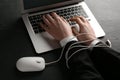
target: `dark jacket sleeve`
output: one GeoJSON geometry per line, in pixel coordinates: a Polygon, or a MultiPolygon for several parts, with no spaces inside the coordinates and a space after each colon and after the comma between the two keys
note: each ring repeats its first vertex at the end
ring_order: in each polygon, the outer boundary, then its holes
{"type": "Polygon", "coordinates": [[[90,55],[91,58],[93,63],[94,63],[94,65],[96,68],[101,74],[104,78],[106,80],[120,80],[120,53],[115,51],[112,49],[108,47],[97,47],[93,48],[93,49],[90,55]]]}
{"type": "MultiPolygon", "coordinates": [[[[87,49],[85,50],[79,51],[73,56],[71,58],[68,62],[69,68],[69,72],[70,74],[69,79],[72,80],[103,80],[102,76],[101,76],[97,70],[95,68],[89,56],[89,50],[87,49]]],[[[82,44],[78,44],[71,46],[75,48],[70,49],[69,54],[69,56],[76,51],[81,49],[85,47],[82,47],[80,45],[82,44]],[[76,47],[74,46],[79,46],[81,47],[76,47]]],[[[66,53],[67,50],[70,46],[72,44],[77,43],[75,42],[70,42],[66,45],[64,53],[66,53]]]]}

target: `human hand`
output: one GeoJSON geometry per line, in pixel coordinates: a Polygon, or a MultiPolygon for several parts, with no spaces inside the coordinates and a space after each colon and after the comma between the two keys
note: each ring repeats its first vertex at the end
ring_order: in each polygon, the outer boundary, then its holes
{"type": "Polygon", "coordinates": [[[90,24],[87,19],[83,18],[85,17],[79,16],[80,17],[76,16],[78,17],[74,17],[70,19],[70,21],[74,21],[77,22],[80,28],[80,29],[79,33],[74,27],[72,28],[74,35],[80,35],[77,37],[79,41],[82,41],[91,40],[87,42],[84,44],[88,45],[95,39],[96,39],[95,33],[94,32],[90,24]]]}
{"type": "Polygon", "coordinates": [[[72,30],[71,27],[67,21],[63,18],[56,14],[57,13],[52,12],[51,14],[47,14],[43,16],[43,20],[45,24],[41,23],[40,22],[40,26],[44,29],[50,34],[57,40],[59,41],[69,36],[73,36],[72,30]]]}

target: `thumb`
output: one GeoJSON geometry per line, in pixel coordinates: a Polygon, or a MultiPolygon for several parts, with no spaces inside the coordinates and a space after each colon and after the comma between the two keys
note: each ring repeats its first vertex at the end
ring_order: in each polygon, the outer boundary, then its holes
{"type": "Polygon", "coordinates": [[[75,36],[81,34],[75,29],[77,28],[73,27],[72,28],[73,33],[75,36]]]}

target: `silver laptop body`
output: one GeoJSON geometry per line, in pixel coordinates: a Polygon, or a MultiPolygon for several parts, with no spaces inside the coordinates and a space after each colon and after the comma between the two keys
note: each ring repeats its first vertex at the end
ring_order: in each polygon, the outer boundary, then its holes
{"type": "MultiPolygon", "coordinates": [[[[42,21],[41,18],[42,15],[47,13],[54,12],[58,13],[61,17],[62,16],[67,19],[74,16],[83,16],[87,18],[85,19],[88,19],[93,28],[94,32],[95,30],[96,37],[101,37],[105,36],[105,33],[97,21],[88,7],[84,1],[85,0],[21,0],[22,14],[22,18],[24,22],[30,37],[36,52],[37,53],[39,54],[47,51],[53,50],[59,48],[60,48],[59,42],[57,41],[50,35],[42,29],[41,30],[40,26],[37,24],[42,21]]],[[[77,25],[74,23],[69,23],[72,25],[77,25]]]]}

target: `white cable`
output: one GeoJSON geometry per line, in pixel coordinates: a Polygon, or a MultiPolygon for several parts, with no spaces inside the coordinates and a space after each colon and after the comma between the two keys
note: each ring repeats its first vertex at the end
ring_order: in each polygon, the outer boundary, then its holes
{"type": "MultiPolygon", "coordinates": [[[[56,60],[45,64],[46,65],[48,65],[56,63],[60,61],[63,55],[64,50],[66,45],[65,45],[62,50],[61,53],[60,57],[56,60]]],[[[84,43],[88,41],[83,41],[81,42],[77,42],[71,45],[72,46],[79,43],[84,43]]],[[[90,33],[84,33],[80,34],[74,37],[77,37],[83,35],[88,34],[90,33]]],[[[89,35],[94,35],[92,34],[91,34],[89,35]]],[[[73,36],[72,40],[74,38],[73,36]]],[[[69,49],[69,48],[68,47],[68,49],[69,49]]],[[[68,50],[67,49],[67,51],[68,51],[68,50]]]]}
{"type": "MultiPolygon", "coordinates": [[[[76,54],[76,53],[81,51],[84,50],[91,48],[93,48],[93,46],[84,46],[82,45],[72,47],[73,45],[78,44],[85,43],[91,41],[95,40],[94,39],[90,39],[92,40],[89,40],[78,42],[71,44],[67,50],[65,55],[66,63],[67,68],[69,68],[68,62],[70,58],[76,54]],[[86,47],[81,49],[80,49],[74,52],[73,54],[68,57],[68,54],[70,50],[71,49],[76,47],[86,47]]],[[[63,55],[64,50],[67,44],[63,47],[63,48],[61,52],[60,57],[56,60],[45,64],[48,65],[53,64],[59,62],[61,59],[63,55]]],[[[87,33],[84,33],[80,34],[74,37],[77,37],[83,35],[88,34],[92,36],[95,36],[92,34],[87,33]]],[[[94,46],[95,47],[101,47],[99,46],[94,46]]],[[[102,40],[101,42],[105,44],[102,40]]],[[[74,38],[73,36],[72,40],[74,38]]],[[[106,46],[108,47],[107,44],[106,46]]]]}
{"type": "MultiPolygon", "coordinates": [[[[73,55],[70,55],[70,56],[66,58],[66,65],[69,70],[69,68],[68,61],[78,52],[91,48],[93,46],[75,46],[71,48],[72,50],[72,48],[81,47],[85,47],[87,48],[83,48],[78,50],[71,54],[73,55]]],[[[93,47],[102,47],[99,45],[95,46],[93,47]]],[[[109,47],[107,46],[101,46],[104,47],[109,47]]],[[[69,52],[69,51],[68,50],[68,52],[69,52]]]]}
{"type": "Polygon", "coordinates": [[[69,57],[66,59],[66,65],[69,70],[69,67],[68,62],[70,58],[78,52],[80,52],[80,51],[89,49],[88,46],[87,48],[83,48],[76,51],[69,57]]]}
{"type": "MultiPolygon", "coordinates": [[[[74,44],[70,46],[67,51],[65,57],[65,59],[67,59],[68,53],[71,48],[71,46],[75,45],[74,44]]],[[[90,40],[88,40],[80,42],[78,43],[83,43],[88,42],[94,40],[92,39],[90,40]]],[[[81,46],[79,47],[89,47],[87,46],[79,45],[81,46]]]]}

